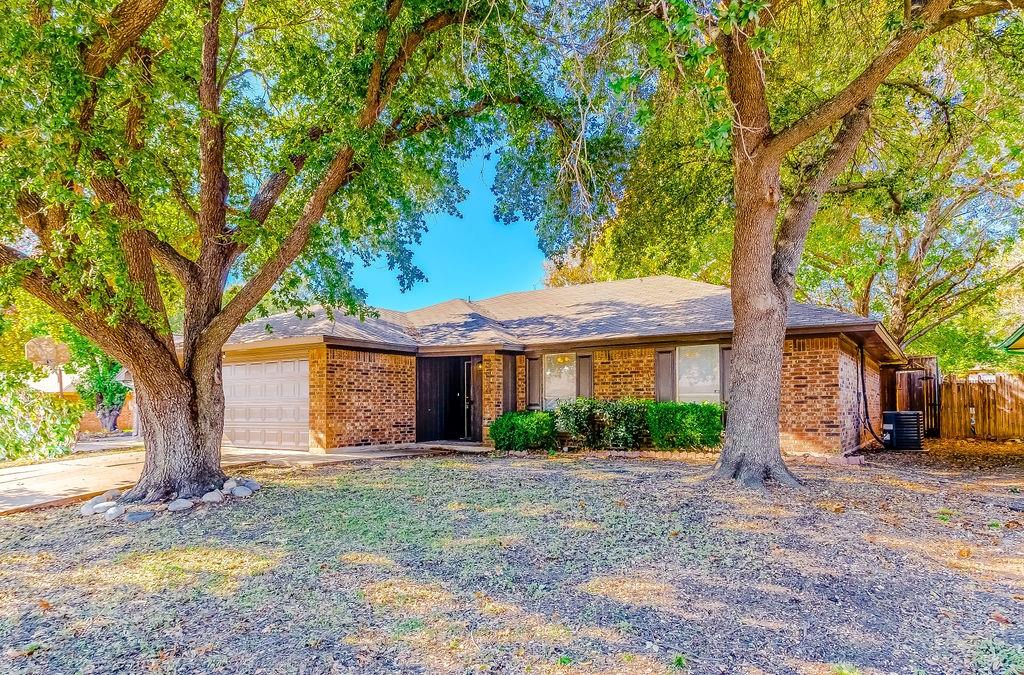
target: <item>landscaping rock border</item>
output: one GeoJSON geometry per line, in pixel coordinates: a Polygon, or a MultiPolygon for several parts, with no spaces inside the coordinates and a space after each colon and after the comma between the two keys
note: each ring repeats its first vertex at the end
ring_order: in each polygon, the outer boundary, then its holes
{"type": "Polygon", "coordinates": [[[227,479],[221,489],[208,492],[199,499],[191,499],[177,498],[165,504],[139,505],[138,509],[116,502],[122,495],[121,491],[116,489],[109,490],[88,500],[80,506],[79,513],[83,516],[91,516],[102,515],[105,521],[110,522],[123,518],[126,523],[139,523],[152,519],[161,511],[172,513],[184,513],[192,511],[198,505],[209,505],[226,502],[228,496],[242,499],[249,497],[262,488],[259,483],[251,479],[240,477],[227,479]]]}

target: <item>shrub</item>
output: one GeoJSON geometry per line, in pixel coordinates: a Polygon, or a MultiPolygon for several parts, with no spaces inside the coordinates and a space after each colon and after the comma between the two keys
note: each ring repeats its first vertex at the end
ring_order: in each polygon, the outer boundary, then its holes
{"type": "Polygon", "coordinates": [[[633,449],[641,447],[647,438],[648,434],[647,413],[653,402],[634,398],[626,398],[613,401],[609,401],[603,404],[605,424],[603,440],[606,447],[618,449],[633,449]]]}
{"type": "Polygon", "coordinates": [[[508,451],[518,451],[534,449],[547,450],[556,447],[556,437],[554,417],[550,412],[507,412],[495,420],[489,428],[489,435],[497,450],[508,451]]]}
{"type": "Polygon", "coordinates": [[[69,453],[73,446],[82,412],[82,405],[56,396],[36,391],[26,385],[0,381],[0,410],[4,411],[3,424],[0,424],[0,460],[10,460],[24,457],[41,458],[54,457],[69,453]]]}
{"type": "Polygon", "coordinates": [[[653,444],[658,449],[705,447],[717,446],[721,443],[723,406],[715,403],[691,403],[659,402],[649,406],[647,413],[647,422],[653,444]]]}
{"type": "Polygon", "coordinates": [[[556,430],[569,435],[576,445],[588,448],[602,448],[605,411],[603,403],[595,399],[581,397],[572,400],[564,401],[558,405],[555,411],[556,430]]]}

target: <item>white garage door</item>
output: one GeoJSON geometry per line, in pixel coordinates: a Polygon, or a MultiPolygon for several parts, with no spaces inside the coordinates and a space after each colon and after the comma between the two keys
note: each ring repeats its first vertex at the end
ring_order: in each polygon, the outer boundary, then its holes
{"type": "Polygon", "coordinates": [[[283,359],[282,360],[229,364],[223,365],[223,379],[225,398],[225,416],[224,443],[240,447],[299,450],[308,451],[309,432],[308,359],[283,359]]]}

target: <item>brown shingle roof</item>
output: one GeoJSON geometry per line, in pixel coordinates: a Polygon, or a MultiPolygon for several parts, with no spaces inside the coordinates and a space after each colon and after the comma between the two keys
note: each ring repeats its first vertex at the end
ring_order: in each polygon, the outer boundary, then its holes
{"type": "MultiPolygon", "coordinates": [[[[510,293],[479,301],[452,300],[409,312],[378,310],[379,316],[360,321],[356,317],[337,315],[333,321],[318,307],[313,319],[298,319],[292,314],[282,314],[241,325],[229,342],[236,343],[286,337],[319,336],[408,348],[425,347],[491,346],[515,349],[548,344],[727,333],[733,328],[729,288],[667,276],[658,276],[510,293]]],[[[808,304],[792,303],[787,326],[791,329],[820,328],[827,331],[870,327],[878,323],[866,318],[808,304]]]]}

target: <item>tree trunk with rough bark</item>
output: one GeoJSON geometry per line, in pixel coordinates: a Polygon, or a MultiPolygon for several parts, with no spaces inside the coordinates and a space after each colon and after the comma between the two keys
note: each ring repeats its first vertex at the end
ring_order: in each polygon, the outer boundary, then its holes
{"type": "Polygon", "coordinates": [[[734,479],[749,487],[761,487],[768,478],[790,485],[799,484],[782,461],[778,430],[779,426],[782,353],[789,299],[773,282],[772,266],[775,249],[774,232],[781,196],[780,165],[751,162],[738,158],[736,188],[736,232],[732,262],[732,294],[734,323],[729,411],[723,450],[714,475],[719,478],[734,479]]]}
{"type": "Polygon", "coordinates": [[[112,433],[118,431],[117,422],[123,406],[107,406],[102,404],[97,406],[95,412],[101,426],[104,431],[112,433]]]}
{"type": "Polygon", "coordinates": [[[220,364],[217,358],[215,366],[190,377],[171,378],[147,373],[140,376],[134,371],[137,407],[141,419],[146,452],[144,466],[138,483],[122,499],[128,502],[154,502],[177,498],[195,498],[222,486],[226,478],[220,466],[223,427],[224,399],[220,376],[220,364]]]}

